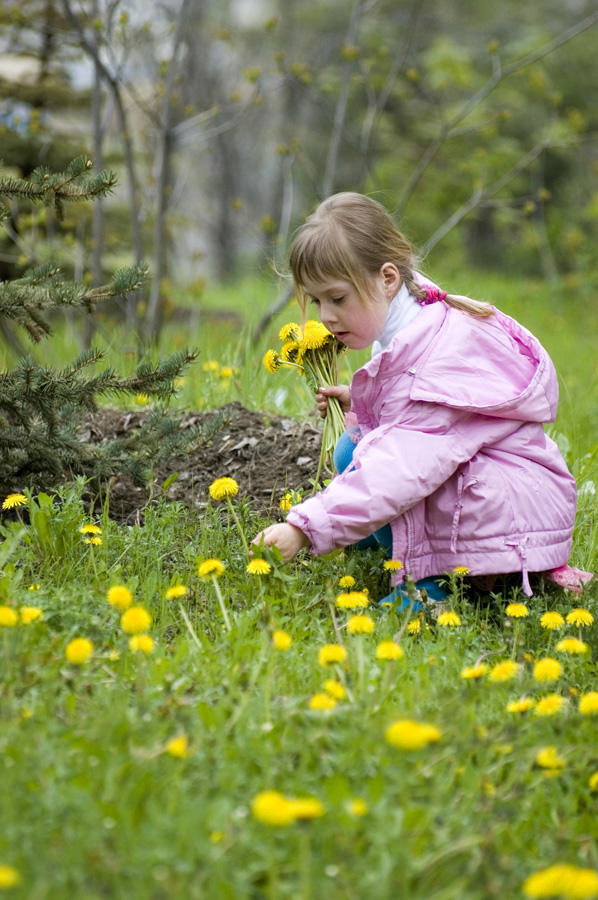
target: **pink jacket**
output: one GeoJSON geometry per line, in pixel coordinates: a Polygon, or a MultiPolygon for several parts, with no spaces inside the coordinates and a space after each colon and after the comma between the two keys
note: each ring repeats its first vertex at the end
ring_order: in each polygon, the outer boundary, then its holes
{"type": "Polygon", "coordinates": [[[497,310],[492,318],[481,320],[438,302],[428,305],[394,337],[389,347],[355,372],[351,387],[353,409],[362,433],[350,466],[321,492],[290,510],[286,521],[300,528],[310,539],[312,553],[320,555],[351,544],[391,522],[394,558],[405,564],[397,580],[409,572],[415,580],[466,566],[472,575],[521,571],[524,590],[530,595],[528,573],[550,570],[565,564],[570,554],[576,506],[576,485],[555,443],[545,434],[541,423],[555,420],[559,392],[553,363],[536,338],[516,321],[497,310]]]}

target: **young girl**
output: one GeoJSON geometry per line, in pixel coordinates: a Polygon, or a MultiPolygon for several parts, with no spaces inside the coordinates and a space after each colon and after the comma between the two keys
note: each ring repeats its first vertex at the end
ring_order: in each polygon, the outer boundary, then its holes
{"type": "Polygon", "coordinates": [[[358,193],[340,193],[325,200],[297,233],[290,252],[290,264],[298,299],[305,317],[307,304],[313,301],[322,323],[352,350],[372,346],[372,359],[355,373],[350,387],[319,388],[316,399],[321,415],[326,415],[326,397],[335,396],[354,424],[341,439],[334,458],[339,473],[324,490],[290,510],[285,523],[269,525],[253,542],[277,546],[287,561],[305,546],[317,556],[355,543],[373,534],[403,566],[388,601],[402,598],[400,584],[407,572],[436,599],[442,599],[432,579],[463,565],[491,591],[496,575],[519,572],[523,591],[531,596],[529,573],[547,572],[566,565],[571,547],[576,505],[576,485],[555,443],[544,433],[542,423],[555,420],[558,396],[557,378],[550,358],[535,337],[521,325],[488,304],[446,293],[417,272],[412,249],[381,204],[358,193]]]}

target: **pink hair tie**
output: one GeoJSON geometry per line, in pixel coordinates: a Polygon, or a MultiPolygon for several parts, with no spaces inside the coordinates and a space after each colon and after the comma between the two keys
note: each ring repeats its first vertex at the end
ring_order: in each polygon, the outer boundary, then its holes
{"type": "Polygon", "coordinates": [[[441,290],[437,287],[433,287],[428,285],[422,285],[427,297],[421,299],[417,298],[420,305],[425,305],[439,301],[443,301],[447,296],[447,292],[441,290]]]}

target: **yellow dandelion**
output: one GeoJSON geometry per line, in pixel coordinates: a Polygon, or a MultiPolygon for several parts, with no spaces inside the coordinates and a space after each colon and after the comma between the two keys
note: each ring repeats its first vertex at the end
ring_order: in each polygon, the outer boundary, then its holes
{"type": "Polygon", "coordinates": [[[272,635],[272,641],[274,648],[281,651],[285,651],[289,649],[293,642],[291,636],[283,630],[275,630],[272,635]]]}
{"type": "Polygon", "coordinates": [[[41,588],[41,584],[37,583],[38,584],[33,584],[29,585],[28,590],[32,591],[37,590],[38,590],[41,588]]]}
{"type": "Polygon", "coordinates": [[[548,611],[543,614],[540,619],[540,626],[546,629],[551,630],[559,629],[564,625],[565,621],[562,615],[555,611],[548,611]]]}
{"type": "Polygon", "coordinates": [[[558,751],[556,747],[552,745],[540,749],[536,754],[535,759],[536,764],[542,768],[549,769],[563,769],[566,765],[566,760],[558,755],[558,751]]]}
{"type": "Polygon", "coordinates": [[[198,574],[200,578],[205,579],[213,577],[219,577],[225,572],[225,566],[223,562],[218,559],[211,558],[203,561],[198,567],[198,574]]]}
{"type": "Polygon", "coordinates": [[[598,791],[598,770],[589,777],[588,785],[591,791],[598,791]]]}
{"type": "Polygon", "coordinates": [[[348,802],[348,810],[350,814],[355,817],[361,817],[367,814],[368,810],[367,804],[364,800],[359,798],[355,798],[348,802]]]}
{"type": "Polygon", "coordinates": [[[496,664],[491,668],[488,676],[490,681],[497,683],[502,683],[513,679],[518,675],[521,669],[521,665],[515,661],[509,660],[505,660],[496,664]]]}
{"type": "Polygon", "coordinates": [[[17,869],[10,865],[2,864],[0,867],[0,890],[9,889],[18,885],[21,883],[21,876],[17,869]]]}
{"type": "Polygon", "coordinates": [[[376,649],[376,658],[379,660],[387,660],[391,661],[403,658],[404,656],[404,651],[394,640],[387,640],[379,643],[376,649]]]}
{"type": "Polygon", "coordinates": [[[27,497],[21,493],[10,493],[5,499],[2,504],[2,509],[9,509],[21,506],[27,504],[27,497]]]}
{"type": "Polygon", "coordinates": [[[506,712],[515,714],[527,712],[534,707],[535,703],[533,699],[528,697],[525,697],[517,700],[509,702],[506,707],[506,712]]]}
{"type": "Polygon", "coordinates": [[[279,332],[279,339],[284,342],[289,340],[295,341],[297,340],[301,332],[300,326],[296,323],[290,322],[282,326],[279,332]]]}
{"type": "Polygon", "coordinates": [[[85,524],[78,530],[82,534],[93,534],[98,535],[102,534],[102,530],[95,524],[85,524]]]}
{"type": "Polygon", "coordinates": [[[300,346],[302,350],[309,350],[318,349],[324,346],[327,342],[333,338],[332,333],[321,323],[314,320],[308,320],[305,324],[301,335],[300,346]]]}
{"type": "Polygon", "coordinates": [[[594,618],[591,612],[583,608],[577,608],[572,610],[567,614],[566,621],[568,624],[572,624],[576,626],[586,627],[592,625],[594,621],[594,618]]]}
{"type": "Polygon", "coordinates": [[[567,900],[583,900],[594,897],[598,894],[598,874],[594,869],[582,868],[567,864],[556,864],[533,874],[526,879],[523,885],[523,893],[534,900],[541,900],[545,898],[561,897],[567,900]]]}
{"type": "Polygon", "coordinates": [[[275,349],[268,349],[263,357],[263,364],[267,371],[272,374],[276,373],[280,367],[282,362],[280,355],[275,349]]]}
{"type": "Polygon", "coordinates": [[[371,618],[365,615],[355,615],[350,618],[347,623],[347,629],[348,633],[353,635],[358,634],[372,634],[375,628],[375,623],[371,618]]]}
{"type": "Polygon", "coordinates": [[[347,592],[344,592],[338,595],[335,600],[336,607],[340,609],[351,609],[366,608],[369,604],[369,598],[364,592],[358,591],[351,591],[347,592]]]}
{"type": "Polygon", "coordinates": [[[186,758],[189,754],[188,741],[188,737],[184,735],[180,735],[167,741],[164,748],[165,752],[176,758],[186,758]]]}
{"type": "Polygon", "coordinates": [[[254,559],[249,562],[246,567],[246,571],[250,574],[259,576],[268,574],[272,571],[272,567],[266,560],[257,558],[259,559],[254,559]]]}
{"type": "Polygon", "coordinates": [[[84,540],[84,545],[92,545],[99,546],[103,544],[102,538],[96,535],[95,536],[89,537],[84,540]]]}
{"type": "Polygon", "coordinates": [[[441,737],[441,732],[436,726],[419,722],[409,719],[403,719],[392,724],[386,729],[385,736],[386,741],[396,748],[407,751],[420,749],[431,743],[435,743],[439,741],[441,737]]]}
{"type": "Polygon", "coordinates": [[[572,654],[586,654],[590,649],[588,644],[574,637],[569,637],[559,641],[556,645],[556,651],[572,654]]]}
{"type": "Polygon", "coordinates": [[[458,566],[453,569],[453,575],[464,577],[469,574],[470,570],[467,566],[458,566]]]}
{"type": "Polygon", "coordinates": [[[483,663],[477,663],[475,665],[463,668],[460,673],[460,677],[467,680],[475,680],[484,676],[488,670],[488,666],[483,663]]]}
{"type": "Polygon", "coordinates": [[[210,360],[202,363],[202,370],[206,372],[217,372],[220,367],[218,361],[214,360],[210,360]]]}
{"type": "Polygon", "coordinates": [[[305,820],[309,820],[323,816],[326,811],[321,801],[316,798],[309,797],[307,798],[301,798],[290,800],[291,808],[296,819],[305,820]]]}
{"type": "Polygon", "coordinates": [[[336,700],[343,700],[346,696],[346,691],[343,685],[338,681],[334,679],[326,679],[323,685],[325,692],[331,696],[336,700]]]}
{"type": "Polygon", "coordinates": [[[179,585],[175,585],[167,589],[165,593],[166,600],[171,600],[183,597],[187,595],[188,591],[187,586],[180,584],[179,585]]]}
{"type": "Polygon", "coordinates": [[[147,634],[140,634],[134,635],[129,639],[129,649],[134,652],[140,651],[145,654],[151,654],[155,647],[155,642],[151,636],[147,634]]]}
{"type": "Polygon", "coordinates": [[[280,351],[280,357],[283,362],[290,363],[296,363],[297,358],[300,347],[299,342],[294,339],[283,344],[280,351]]]}
{"type": "Polygon", "coordinates": [[[263,824],[273,827],[282,827],[290,825],[296,821],[296,816],[293,803],[280,792],[272,790],[258,793],[252,800],[251,805],[252,814],[255,819],[263,824]]]}
{"type": "Polygon", "coordinates": [[[592,691],[580,696],[579,701],[579,712],[583,715],[592,715],[598,713],[598,691],[592,691]]]}
{"type": "Polygon", "coordinates": [[[308,704],[310,709],[316,711],[326,711],[331,710],[336,706],[337,700],[328,694],[323,692],[320,692],[313,695],[310,699],[308,704]]]}
{"type": "Polygon", "coordinates": [[[233,478],[227,477],[222,477],[217,479],[210,485],[209,490],[210,497],[215,500],[218,501],[233,497],[239,492],[239,487],[237,483],[233,478]]]}
{"type": "Polygon", "coordinates": [[[550,694],[538,700],[534,711],[535,715],[542,717],[549,717],[563,710],[566,704],[566,699],[557,694],[550,694]]]}
{"type": "Polygon", "coordinates": [[[407,628],[408,633],[412,635],[418,635],[421,631],[421,621],[419,618],[414,620],[409,621],[407,628]]]}
{"type": "Polygon", "coordinates": [[[349,575],[344,575],[339,580],[339,586],[342,588],[352,588],[355,584],[355,579],[349,575]]]}
{"type": "Polygon", "coordinates": [[[537,660],[533,667],[533,678],[539,682],[551,682],[559,679],[563,673],[563,667],[559,660],[549,657],[537,660]]]}
{"type": "Polygon", "coordinates": [[[18,623],[18,615],[16,610],[9,606],[4,605],[0,605],[0,626],[9,627],[15,627],[18,623]]]}
{"type": "Polygon", "coordinates": [[[216,844],[220,843],[224,837],[224,832],[217,830],[210,832],[209,836],[211,843],[216,844]]]}
{"type": "Polygon", "coordinates": [[[134,635],[144,633],[148,630],[152,623],[152,618],[145,608],[138,606],[128,608],[121,617],[120,623],[121,627],[126,633],[134,635]]]}
{"type": "Polygon", "coordinates": [[[89,659],[93,652],[94,646],[92,642],[86,638],[75,638],[68,643],[65,651],[65,655],[68,662],[74,665],[82,665],[89,659]]]}
{"type": "Polygon", "coordinates": [[[384,568],[388,571],[398,571],[403,569],[403,563],[398,560],[387,560],[384,564],[384,568]]]}
{"type": "Polygon", "coordinates": [[[43,610],[37,607],[31,606],[22,606],[19,611],[21,620],[22,623],[26,625],[30,624],[43,618],[43,610]]]}
{"type": "Polygon", "coordinates": [[[347,656],[347,652],[345,648],[338,644],[326,644],[320,648],[318,655],[318,661],[321,666],[325,666],[329,664],[340,663],[344,662],[347,656]]]}
{"type": "Polygon", "coordinates": [[[521,603],[511,603],[507,605],[505,612],[508,617],[515,618],[522,618],[528,616],[529,612],[528,608],[525,604],[521,603]]]}
{"type": "Polygon", "coordinates": [[[452,611],[445,611],[440,614],[436,620],[437,624],[443,627],[456,627],[461,626],[462,622],[458,614],[452,611]]]}
{"type": "Polygon", "coordinates": [[[228,379],[239,372],[235,367],[228,366],[224,366],[220,369],[219,376],[224,379],[228,379]]]}
{"type": "Polygon", "coordinates": [[[279,508],[284,511],[288,511],[293,507],[292,498],[293,500],[292,492],[287,491],[279,501],[279,508]]]}
{"type": "Polygon", "coordinates": [[[125,585],[115,585],[110,587],[107,593],[107,601],[121,611],[128,609],[131,605],[133,600],[131,591],[125,585]]]}

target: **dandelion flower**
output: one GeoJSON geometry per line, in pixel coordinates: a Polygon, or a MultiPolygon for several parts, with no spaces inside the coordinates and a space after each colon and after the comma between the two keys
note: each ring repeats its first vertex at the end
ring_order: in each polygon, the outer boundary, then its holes
{"type": "Polygon", "coordinates": [[[404,656],[404,651],[394,640],[387,640],[379,643],[376,649],[376,658],[379,660],[387,660],[391,661],[403,658],[404,656]]]}
{"type": "Polygon", "coordinates": [[[300,346],[299,342],[295,340],[291,340],[284,343],[280,351],[280,358],[283,362],[296,364],[296,362],[299,352],[300,346]]]}
{"type": "Polygon", "coordinates": [[[570,611],[567,615],[566,619],[567,623],[583,627],[590,626],[594,621],[593,615],[587,610],[583,608],[577,608],[570,611]]]}
{"type": "Polygon", "coordinates": [[[559,629],[564,625],[565,621],[562,615],[555,611],[550,611],[543,614],[540,619],[540,626],[546,629],[551,630],[559,629]]]}
{"type": "Polygon", "coordinates": [[[18,623],[18,615],[15,609],[9,606],[4,605],[0,605],[0,626],[9,627],[15,627],[18,623]]]}
{"type": "Polygon", "coordinates": [[[309,701],[309,709],[316,711],[327,711],[332,709],[336,706],[337,700],[327,693],[321,692],[313,695],[309,701]]]}
{"type": "Polygon", "coordinates": [[[384,564],[384,568],[388,571],[398,571],[403,569],[403,563],[398,560],[387,560],[384,564]]]}
{"type": "Polygon", "coordinates": [[[285,651],[289,649],[292,644],[292,639],[289,634],[281,630],[275,630],[272,635],[272,642],[275,649],[285,651]]]}
{"type": "Polygon", "coordinates": [[[37,607],[31,606],[21,606],[19,611],[20,613],[21,621],[25,626],[43,618],[43,610],[37,607]]]}
{"type": "Polygon", "coordinates": [[[408,624],[407,629],[408,633],[412,635],[418,635],[421,631],[421,621],[418,617],[418,619],[411,620],[408,624]]]}
{"type": "Polygon", "coordinates": [[[138,606],[128,608],[123,614],[120,621],[121,627],[126,633],[134,635],[144,633],[148,630],[152,623],[152,618],[145,608],[138,606]]]}
{"type": "Polygon", "coordinates": [[[347,630],[349,634],[372,634],[375,628],[375,623],[371,618],[365,615],[355,615],[350,618],[347,623],[347,630]]]}
{"type": "Polygon", "coordinates": [[[253,817],[258,821],[271,827],[282,827],[290,825],[296,821],[296,816],[294,807],[292,802],[281,793],[277,791],[266,791],[256,794],[251,803],[251,809],[253,817]]]}
{"type": "Polygon", "coordinates": [[[549,717],[563,710],[566,704],[566,699],[557,694],[551,694],[539,699],[534,710],[535,715],[542,717],[549,717]]]}
{"type": "Polygon", "coordinates": [[[590,715],[598,713],[598,691],[594,691],[581,695],[579,699],[579,712],[583,715],[590,715]]]}
{"type": "Polygon", "coordinates": [[[536,764],[542,768],[551,769],[563,769],[566,765],[566,760],[558,756],[558,752],[556,747],[552,745],[540,749],[536,754],[535,759],[536,764]]]}
{"type": "Polygon", "coordinates": [[[589,645],[575,637],[569,637],[559,641],[556,645],[556,650],[560,652],[565,652],[571,654],[584,654],[590,651],[589,645]]]}
{"type": "Polygon", "coordinates": [[[526,896],[535,900],[546,898],[560,897],[566,900],[583,900],[594,897],[598,894],[598,874],[594,869],[582,868],[567,864],[555,864],[528,877],[523,885],[523,891],[526,896]]]}
{"type": "Polygon", "coordinates": [[[98,546],[102,545],[103,541],[101,537],[95,535],[85,539],[84,543],[87,545],[93,545],[98,546]]]}
{"type": "Polygon", "coordinates": [[[314,320],[308,320],[304,326],[300,341],[301,350],[309,350],[318,349],[324,346],[333,336],[331,332],[321,323],[314,320]]]}
{"type": "Polygon", "coordinates": [[[489,676],[490,681],[497,683],[506,682],[516,677],[519,673],[521,669],[521,665],[515,661],[509,660],[505,660],[496,664],[490,669],[489,676]]]}
{"type": "Polygon", "coordinates": [[[464,577],[469,574],[470,570],[467,566],[458,566],[453,569],[453,575],[464,577]]]}
{"type": "Polygon", "coordinates": [[[9,889],[18,885],[21,881],[21,876],[17,869],[12,866],[4,864],[5,865],[0,865],[0,890],[9,889]]]}
{"type": "Polygon", "coordinates": [[[9,509],[22,506],[26,504],[27,500],[26,496],[21,493],[10,493],[5,499],[2,504],[2,509],[9,509]]]}
{"type": "Polygon", "coordinates": [[[440,614],[436,620],[437,624],[443,627],[456,627],[461,626],[462,622],[458,614],[452,611],[445,611],[440,614]]]}
{"type": "Polygon", "coordinates": [[[507,605],[505,612],[507,616],[513,618],[523,618],[528,616],[529,612],[528,608],[525,604],[521,603],[511,603],[507,605]]]}
{"type": "Polygon", "coordinates": [[[126,587],[122,585],[114,585],[107,591],[107,601],[121,611],[128,609],[131,605],[133,600],[131,591],[126,587]]]}
{"type": "Polygon", "coordinates": [[[320,648],[318,655],[318,661],[321,666],[325,666],[329,664],[344,662],[347,656],[347,652],[345,648],[338,644],[326,644],[320,648]]]}
{"type": "Polygon", "coordinates": [[[369,598],[364,592],[358,591],[351,591],[347,592],[343,592],[336,597],[335,604],[338,609],[351,609],[366,608],[369,604],[369,598]]]}
{"type": "Polygon", "coordinates": [[[588,784],[590,790],[594,791],[598,790],[598,771],[592,774],[589,779],[588,784]]]}
{"type": "Polygon", "coordinates": [[[129,639],[129,649],[134,652],[140,651],[146,654],[151,654],[156,646],[154,640],[149,634],[140,634],[134,635],[129,639]]]}
{"type": "Polygon", "coordinates": [[[346,696],[346,692],[344,686],[338,681],[334,679],[327,679],[323,685],[325,692],[327,693],[336,700],[343,700],[346,696]]]}
{"type": "Polygon", "coordinates": [[[165,593],[166,600],[171,600],[183,597],[187,595],[188,591],[187,586],[180,584],[179,585],[175,585],[167,589],[165,593]]]}
{"type": "Polygon", "coordinates": [[[435,726],[429,724],[421,723],[408,719],[403,719],[392,724],[386,729],[385,736],[386,741],[396,748],[407,751],[420,749],[426,746],[430,743],[435,743],[439,741],[441,736],[440,730],[435,726]]]}
{"type": "Polygon", "coordinates": [[[342,588],[352,588],[355,584],[355,580],[351,575],[346,575],[341,577],[339,581],[339,586],[342,588]]]}
{"type": "Polygon", "coordinates": [[[536,681],[541,682],[549,682],[557,680],[563,673],[563,667],[560,661],[550,657],[546,657],[537,661],[534,665],[533,670],[533,676],[536,681]]]}
{"type": "Polygon", "coordinates": [[[208,372],[217,372],[220,367],[218,361],[214,360],[210,360],[202,363],[202,370],[208,372]]]}
{"type": "Polygon", "coordinates": [[[351,815],[355,817],[361,817],[367,814],[368,810],[367,804],[364,800],[359,798],[354,799],[349,801],[348,806],[348,810],[351,815]]]}
{"type": "Polygon", "coordinates": [[[525,697],[518,700],[509,702],[506,707],[506,711],[514,714],[526,712],[533,708],[535,704],[533,698],[525,697]]]}
{"type": "Polygon", "coordinates": [[[165,752],[174,757],[179,758],[184,758],[188,756],[188,739],[186,735],[182,735],[168,740],[165,746],[165,752]]]}
{"type": "Polygon", "coordinates": [[[219,376],[224,379],[229,379],[234,375],[238,374],[238,370],[234,367],[228,366],[224,366],[220,369],[219,376]]]}
{"type": "Polygon", "coordinates": [[[41,584],[37,583],[38,584],[33,584],[29,585],[28,590],[32,591],[34,590],[38,590],[41,588],[41,584]]]}
{"type": "Polygon", "coordinates": [[[237,483],[233,478],[227,477],[222,477],[217,479],[210,485],[209,490],[210,497],[217,501],[233,497],[238,493],[239,487],[237,483]]]}
{"type": "Polygon", "coordinates": [[[75,665],[81,665],[87,661],[93,653],[94,647],[92,642],[86,638],[75,638],[68,643],[65,651],[65,655],[68,662],[75,665]]]}
{"type": "Polygon", "coordinates": [[[258,558],[250,561],[246,566],[246,570],[249,574],[261,576],[262,575],[266,575],[270,573],[272,569],[272,567],[266,560],[258,558]]]}
{"type": "Polygon", "coordinates": [[[310,797],[290,800],[292,810],[296,819],[307,820],[318,818],[324,815],[325,809],[321,801],[316,798],[310,797]]]}
{"type": "Polygon", "coordinates": [[[281,358],[277,351],[273,349],[268,349],[264,355],[263,360],[263,364],[267,371],[272,374],[275,374],[281,366],[282,362],[281,358]]]}
{"type": "Polygon", "coordinates": [[[475,665],[463,668],[460,673],[460,677],[467,680],[475,680],[484,676],[488,670],[488,666],[483,663],[477,663],[475,665]]]}
{"type": "Polygon", "coordinates": [[[282,326],[279,332],[279,337],[281,341],[297,340],[300,334],[301,330],[299,325],[295,323],[291,322],[282,326]]]}
{"type": "Polygon", "coordinates": [[[219,577],[225,572],[225,565],[218,559],[211,558],[203,561],[198,567],[198,574],[200,578],[205,579],[213,577],[219,577]]]}
{"type": "Polygon", "coordinates": [[[102,530],[95,524],[84,524],[78,531],[82,534],[93,534],[98,535],[102,534],[102,530]]]}

